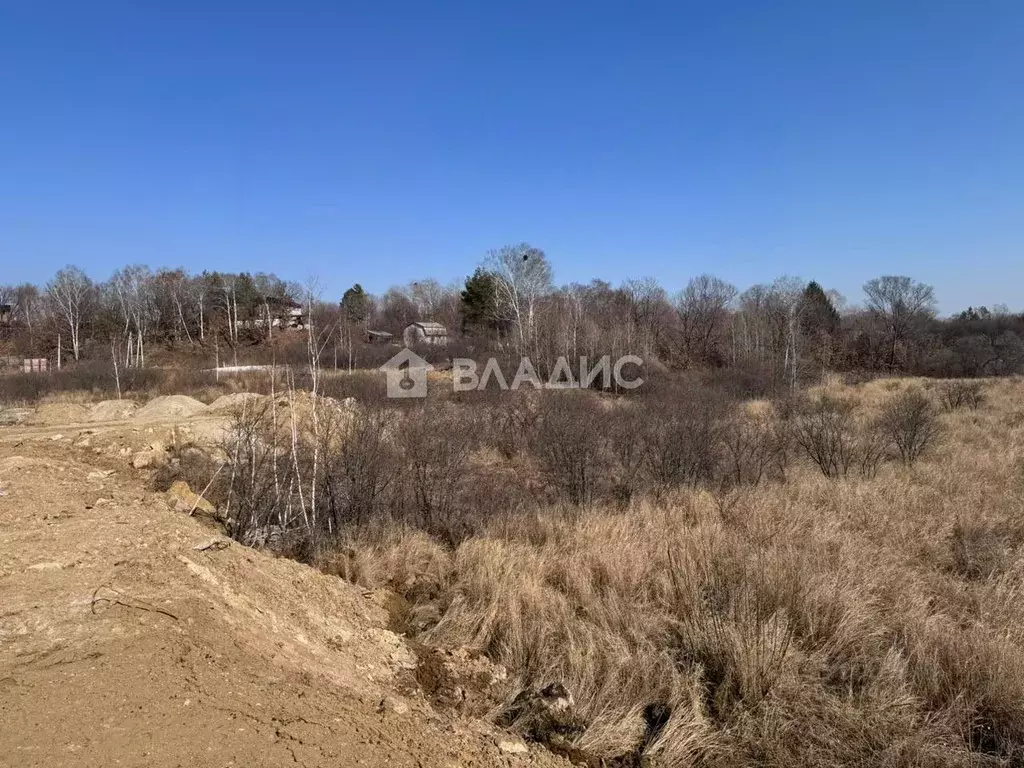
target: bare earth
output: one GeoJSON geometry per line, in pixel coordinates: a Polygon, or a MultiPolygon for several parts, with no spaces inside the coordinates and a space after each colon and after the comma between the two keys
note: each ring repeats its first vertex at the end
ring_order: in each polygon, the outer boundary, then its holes
{"type": "Polygon", "coordinates": [[[145,473],[129,466],[130,453],[152,440],[172,441],[175,434],[216,431],[219,423],[214,414],[156,416],[152,421],[109,421],[0,427],[0,766],[282,766],[550,766],[567,764],[534,745],[521,754],[522,743],[484,723],[434,711],[409,684],[416,659],[402,638],[385,629],[389,618],[372,595],[313,569],[229,542],[201,520],[172,510],[163,495],[150,490],[145,473]]]}

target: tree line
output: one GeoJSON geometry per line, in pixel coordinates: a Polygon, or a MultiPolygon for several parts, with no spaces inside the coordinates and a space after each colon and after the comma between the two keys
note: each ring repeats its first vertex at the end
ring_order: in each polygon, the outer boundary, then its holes
{"type": "Polygon", "coordinates": [[[541,366],[560,357],[636,354],[663,368],[731,368],[791,387],[826,370],[952,377],[1006,375],[1024,368],[1024,315],[1001,308],[971,307],[951,317],[939,318],[933,287],[906,276],[883,276],[866,281],[860,303],[854,304],[816,282],[787,277],[741,289],[718,277],[700,274],[673,294],[653,278],[631,279],[616,287],[603,280],[557,286],[549,257],[541,250],[524,243],[492,250],[461,284],[443,285],[431,277],[392,287],[381,295],[372,295],[356,283],[340,297],[325,297],[314,280],[302,284],[268,273],[189,272],[134,264],[118,270],[106,281],[96,282],[74,265],[60,269],[46,285],[0,285],[0,341],[4,355],[77,359],[112,356],[127,366],[143,367],[152,345],[170,349],[255,348],[290,338],[282,321],[291,310],[302,328],[317,327],[317,339],[340,344],[350,364],[370,361],[374,329],[398,336],[408,324],[421,320],[439,321],[448,328],[453,353],[529,355],[541,366]]]}

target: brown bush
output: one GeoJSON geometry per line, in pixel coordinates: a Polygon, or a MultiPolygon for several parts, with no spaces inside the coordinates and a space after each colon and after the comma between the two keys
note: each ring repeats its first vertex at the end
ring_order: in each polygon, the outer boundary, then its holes
{"type": "Polygon", "coordinates": [[[901,459],[906,464],[913,464],[939,435],[941,426],[932,401],[921,390],[908,390],[892,398],[884,404],[879,419],[879,427],[897,449],[901,459]]]}
{"type": "Polygon", "coordinates": [[[703,482],[714,482],[721,464],[720,439],[722,423],[728,403],[715,393],[705,390],[693,390],[672,395],[662,395],[645,404],[647,416],[643,434],[643,469],[647,479],[657,492],[661,493],[677,487],[696,487],[703,482]]]}
{"type": "Polygon", "coordinates": [[[488,441],[507,459],[513,459],[528,449],[529,440],[538,418],[538,408],[534,398],[524,392],[496,392],[487,389],[484,393],[470,393],[475,396],[466,403],[470,407],[480,407],[479,402],[480,398],[486,398],[482,407],[487,408],[485,427],[488,441]]]}
{"type": "Polygon", "coordinates": [[[882,462],[886,459],[890,445],[890,438],[877,417],[864,417],[859,420],[854,445],[854,454],[855,465],[861,477],[867,479],[875,477],[882,462]]]}
{"type": "Polygon", "coordinates": [[[773,413],[763,410],[752,412],[747,408],[740,406],[722,425],[720,431],[723,461],[723,485],[757,485],[765,478],[784,479],[787,464],[790,439],[788,428],[773,413]]]}
{"type": "Polygon", "coordinates": [[[358,409],[323,436],[325,446],[324,483],[326,498],[334,529],[339,531],[350,525],[362,526],[377,518],[389,510],[390,495],[398,465],[397,453],[392,441],[392,434],[398,421],[397,415],[394,411],[372,406],[358,409]]]}
{"type": "Polygon", "coordinates": [[[595,395],[588,392],[567,391],[550,393],[541,400],[536,427],[531,436],[531,450],[551,483],[560,488],[571,503],[580,506],[590,505],[602,488],[607,486],[608,450],[611,420],[595,395]]]}
{"type": "Polygon", "coordinates": [[[449,541],[458,541],[467,531],[457,530],[465,524],[459,522],[458,502],[469,479],[468,470],[470,457],[479,444],[480,426],[477,416],[472,410],[445,403],[425,401],[407,412],[396,427],[398,447],[400,482],[404,490],[399,514],[401,519],[449,541]]]}
{"type": "Polygon", "coordinates": [[[234,413],[228,434],[221,447],[228,460],[228,486],[225,507],[228,534],[241,542],[251,545],[266,545],[273,534],[288,531],[299,520],[292,512],[291,498],[299,468],[298,455],[288,456],[285,439],[279,433],[271,403],[260,403],[251,407],[246,407],[234,413]]]}
{"type": "Polygon", "coordinates": [[[846,476],[856,457],[856,438],[855,403],[851,400],[846,400],[823,394],[818,400],[809,401],[798,410],[791,422],[794,441],[826,477],[834,478],[846,476]]]}
{"type": "Polygon", "coordinates": [[[962,407],[968,407],[975,411],[984,401],[983,383],[976,381],[952,381],[943,383],[936,387],[943,408],[948,411],[956,410],[962,407]]]}
{"type": "Polygon", "coordinates": [[[649,415],[644,411],[644,406],[635,402],[623,402],[612,416],[610,427],[610,447],[615,464],[612,494],[620,507],[627,507],[643,486],[644,450],[644,441],[649,415]]]}

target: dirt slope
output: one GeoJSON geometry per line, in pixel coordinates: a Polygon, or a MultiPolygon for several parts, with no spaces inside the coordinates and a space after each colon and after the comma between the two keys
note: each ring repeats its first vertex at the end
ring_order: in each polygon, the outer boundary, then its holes
{"type": "Polygon", "coordinates": [[[387,615],[359,589],[301,565],[226,542],[197,519],[172,511],[162,496],[148,490],[142,474],[128,467],[123,459],[91,447],[72,447],[70,437],[55,440],[50,429],[36,436],[18,426],[18,438],[0,442],[0,766],[281,766],[550,766],[566,764],[536,747],[521,755],[497,747],[507,736],[484,724],[437,713],[407,686],[415,659],[401,638],[386,630],[387,615]]]}

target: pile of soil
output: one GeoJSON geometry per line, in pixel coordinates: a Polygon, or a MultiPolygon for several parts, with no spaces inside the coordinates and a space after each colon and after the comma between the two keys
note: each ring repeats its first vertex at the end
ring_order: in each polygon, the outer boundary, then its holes
{"type": "Polygon", "coordinates": [[[137,422],[147,422],[194,416],[205,410],[206,406],[201,402],[193,398],[182,395],[172,395],[155,398],[135,413],[133,420],[137,422]]]}
{"type": "Polygon", "coordinates": [[[89,415],[89,409],[82,405],[74,403],[43,403],[36,410],[24,423],[35,426],[46,426],[65,425],[85,422],[89,415]]]}
{"type": "Polygon", "coordinates": [[[11,426],[23,424],[34,412],[32,408],[8,408],[6,409],[0,409],[0,426],[11,426]]]}
{"type": "Polygon", "coordinates": [[[93,422],[116,421],[129,419],[138,410],[138,404],[130,400],[106,400],[95,405],[89,410],[88,421],[93,422]]]}
{"type": "Polygon", "coordinates": [[[239,411],[244,407],[251,407],[257,402],[262,399],[262,396],[254,393],[244,392],[221,396],[207,407],[207,411],[211,413],[229,413],[239,411]]]}
{"type": "MultiPolygon", "coordinates": [[[[415,683],[414,673],[431,685],[435,698],[462,694],[454,690],[466,678],[448,668],[463,661],[456,652],[436,658],[437,680],[415,670],[422,663],[401,636],[387,629],[388,613],[355,586],[296,562],[236,544],[210,528],[208,516],[192,515],[150,488],[145,475],[125,468],[123,459],[76,451],[67,442],[27,439],[21,446],[22,455],[0,457],[0,696],[0,765],[105,768],[112,765],[181,766],[360,766],[367,768],[487,766],[510,768],[571,768],[564,761],[485,722],[433,709],[415,683]]],[[[137,432],[129,421],[117,436],[129,441],[137,432]]],[[[466,673],[476,679],[492,668],[474,666],[466,673]]],[[[46,439],[54,427],[30,428],[46,439]]]]}

